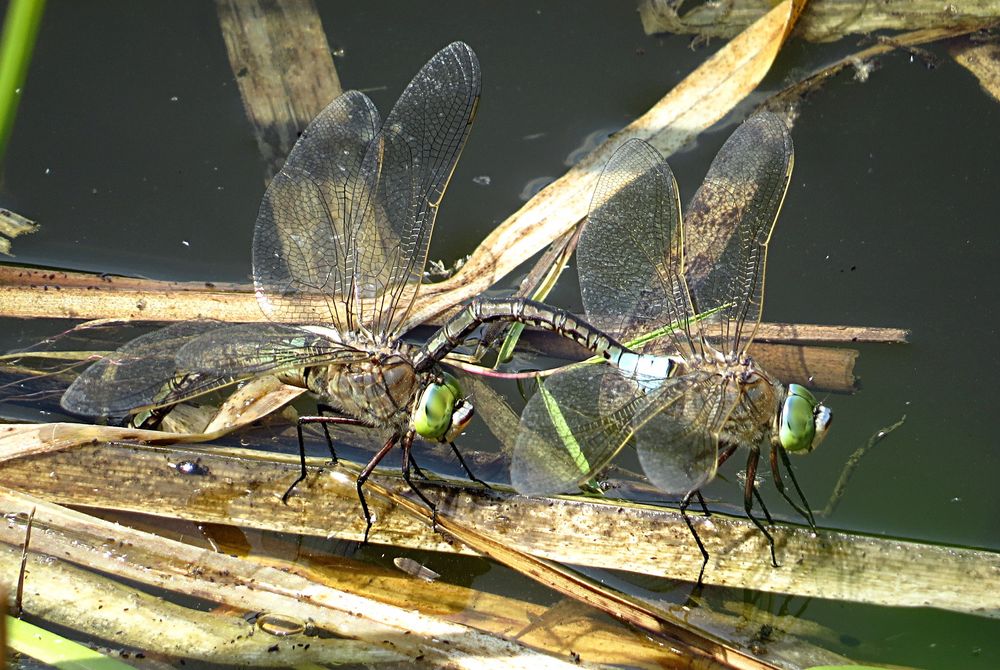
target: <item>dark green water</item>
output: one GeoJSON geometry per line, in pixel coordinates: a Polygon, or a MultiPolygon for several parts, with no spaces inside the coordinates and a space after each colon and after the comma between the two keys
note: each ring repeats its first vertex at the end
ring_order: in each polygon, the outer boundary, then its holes
{"type": "MultiPolygon", "coordinates": [[[[789,322],[897,326],[913,331],[908,346],[863,346],[857,369],[863,388],[856,395],[829,397],[836,418],[832,433],[819,451],[796,465],[800,482],[817,504],[827,496],[847,456],[876,431],[906,414],[908,422],[866,458],[828,526],[957,545],[1000,549],[996,405],[998,305],[1000,107],[981,93],[974,78],[935,47],[942,60],[934,70],[904,52],[883,56],[867,84],[842,75],[808,99],[793,130],[797,165],[769,256],[765,320],[789,322]]],[[[4,168],[1,204],[42,223],[41,232],[14,242],[19,263],[172,279],[247,281],[251,233],[263,185],[263,168],[243,113],[211,3],[50,3],[4,168]]],[[[431,257],[451,261],[468,253],[491,228],[520,206],[529,184],[564,173],[569,158],[595,134],[607,134],[637,117],[722,44],[691,50],[689,37],[646,37],[629,2],[537,4],[452,3],[448,5],[341,3],[320,6],[343,86],[367,90],[384,113],[421,64],[441,46],[460,38],[477,50],[485,77],[479,117],[438,219],[431,257]]],[[[842,636],[837,651],[868,660],[933,667],[996,667],[1000,662],[999,628],[989,620],[925,610],[895,610],[813,600],[801,616],[830,627],[842,636]]],[[[734,113],[671,161],[686,201],[700,182],[710,160],[741,117],[734,113]]],[[[789,43],[765,85],[767,90],[857,48],[857,38],[832,45],[789,43]]],[[[474,563],[472,583],[535,597],[534,586],[474,563]]],[[[11,342],[46,334],[39,324],[6,321],[11,342]]],[[[736,502],[736,486],[720,482],[710,494],[736,502]]],[[[572,307],[570,290],[556,296],[572,307]]]]}

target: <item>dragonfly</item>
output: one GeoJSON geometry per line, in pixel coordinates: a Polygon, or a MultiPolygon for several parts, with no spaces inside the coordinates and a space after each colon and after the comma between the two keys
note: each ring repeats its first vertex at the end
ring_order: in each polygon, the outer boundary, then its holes
{"type": "Polygon", "coordinates": [[[402,340],[410,310],[418,296],[436,214],[475,117],[481,88],[478,58],[469,46],[457,41],[435,54],[410,82],[384,121],[367,95],[350,90],[330,103],[307,127],[263,195],[256,221],[252,249],[255,295],[268,323],[227,325],[208,321],[184,321],[138,337],[88,367],[61,396],[64,409],[83,416],[132,417],[148,411],[165,411],[179,403],[266,374],[309,391],[340,415],[299,417],[300,474],[283,495],[284,502],[307,475],[302,429],[306,423],[370,426],[387,434],[386,442],[357,476],[357,490],[366,524],[364,538],[367,542],[373,521],[362,487],[391,449],[402,447],[402,477],[432,510],[434,506],[409,479],[415,437],[447,443],[468,475],[476,480],[453,442],[473,418],[474,408],[455,377],[444,371],[438,363],[480,325],[498,321],[520,322],[558,331],[590,348],[618,344],[570,314],[522,299],[475,300],[420,347],[402,340]]]}
{"type": "MultiPolygon", "coordinates": [[[[809,453],[823,441],[833,413],[800,384],[784,385],[755,362],[748,352],[761,318],[768,245],[791,177],[793,146],[785,122],[773,113],[759,113],[742,124],[721,148],[682,220],[677,184],[668,164],[654,147],[639,139],[628,140],[614,152],[598,180],[577,250],[581,294],[588,322],[630,343],[659,330],[663,336],[628,349],[595,347],[607,362],[574,368],[546,379],[525,407],[512,453],[511,478],[515,490],[531,495],[569,492],[591,480],[627,445],[634,445],[642,468],[652,485],[668,493],[683,495],[682,510],[738,447],[748,449],[744,502],[746,514],[767,538],[775,567],[774,539],[752,512],[755,480],[762,445],[770,445],[770,464],[778,491],[814,526],[812,515],[791,470],[788,454],[809,453]],[[786,492],[779,468],[779,459],[789,473],[804,507],[798,506],[786,492]]],[[[699,583],[709,556],[688,518],[684,517],[704,557],[699,583]]]]}
{"type": "MultiPolygon", "coordinates": [[[[365,541],[373,522],[361,487],[382,458],[398,444],[402,447],[404,476],[409,483],[410,449],[415,436],[451,444],[471,419],[474,411],[454,378],[401,339],[408,314],[418,294],[436,215],[476,114],[482,79],[477,57],[468,45],[456,41],[435,54],[413,78],[384,120],[366,94],[350,90],[334,100],[308,125],[264,193],[256,220],[252,247],[253,281],[258,304],[270,322],[232,325],[201,321],[180,322],[133,340],[85,370],[64,393],[60,404],[70,412],[90,416],[125,416],[172,405],[264,374],[276,374],[281,381],[307,389],[343,416],[312,417],[315,422],[372,426],[387,434],[387,441],[358,477],[357,489],[366,521],[365,541]]],[[[283,498],[306,476],[304,450],[300,450],[302,471],[283,498]]]]}

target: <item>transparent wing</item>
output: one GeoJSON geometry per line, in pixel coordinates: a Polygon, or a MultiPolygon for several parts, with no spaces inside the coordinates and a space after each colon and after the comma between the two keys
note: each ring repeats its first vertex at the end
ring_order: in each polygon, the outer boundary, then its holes
{"type": "MultiPolygon", "coordinates": [[[[680,207],[676,182],[668,165],[657,150],[642,140],[633,139],[620,146],[605,167],[596,187],[586,225],[580,239],[577,252],[582,298],[589,320],[627,342],[672,323],[687,324],[692,308],[683,273],[680,207]]],[[[687,355],[691,350],[689,332],[685,329],[673,333],[658,345],[643,347],[642,351],[687,355]]]]}
{"type": "MultiPolygon", "coordinates": [[[[686,432],[680,427],[672,428],[672,422],[682,415],[701,420],[708,416],[678,409],[698,405],[697,398],[706,393],[714,375],[706,372],[697,372],[681,377],[658,379],[630,376],[609,364],[572,369],[546,381],[525,407],[511,459],[511,481],[515,489],[527,495],[570,492],[602,470],[629,441],[635,438],[640,446],[652,440],[671,440],[657,445],[669,455],[662,460],[677,464],[704,461],[703,453],[709,448],[703,441],[681,440],[686,432]]],[[[694,435],[696,426],[690,426],[686,433],[694,435]]],[[[651,479],[657,474],[647,471],[651,479]]],[[[676,487],[668,492],[681,492],[676,487]]],[[[717,450],[717,440],[711,447],[717,450]]]]}
{"type": "Polygon", "coordinates": [[[572,369],[542,381],[538,390],[525,406],[511,456],[510,474],[512,486],[520,493],[530,495],[573,492],[603,468],[629,439],[631,418],[639,406],[648,400],[641,386],[611,365],[602,364],[572,369]]]}
{"type": "Polygon", "coordinates": [[[188,341],[176,351],[176,364],[184,370],[212,372],[241,378],[285,370],[367,358],[367,353],[339,341],[339,334],[335,329],[300,327],[277,324],[241,324],[214,329],[188,341]]]}
{"type": "Polygon", "coordinates": [[[370,209],[373,187],[372,176],[363,174],[362,161],[380,127],[379,115],[372,102],[363,93],[349,91],[330,103],[309,125],[291,151],[284,166],[265,191],[257,217],[252,249],[254,282],[259,305],[270,319],[304,323],[327,322],[346,332],[354,329],[349,316],[348,297],[353,281],[356,235],[359,222],[370,209]]]}
{"type": "Polygon", "coordinates": [[[767,246],[787,189],[793,165],[793,147],[785,122],[773,113],[760,113],[748,119],[727,140],[715,158],[702,185],[690,203],[685,216],[685,270],[695,309],[702,312],[721,306],[720,317],[703,323],[702,332],[726,354],[742,353],[752,340],[761,316],[767,251],[767,246]]]}
{"type": "Polygon", "coordinates": [[[669,493],[684,494],[699,488],[714,477],[717,469],[720,438],[724,424],[736,405],[740,396],[735,380],[724,381],[719,375],[706,372],[700,372],[679,378],[676,390],[667,398],[660,398],[637,416],[634,421],[638,456],[644,472],[654,486],[669,493]]]}
{"type": "Polygon", "coordinates": [[[61,400],[62,407],[72,412],[90,416],[123,416],[147,409],[175,404],[264,373],[335,362],[363,359],[367,354],[335,340],[336,332],[318,332],[277,324],[246,324],[230,326],[212,322],[181,322],[133,339],[111,355],[99,360],[84,371],[65,392],[61,400]]]}
{"type": "Polygon", "coordinates": [[[82,415],[121,417],[144,409],[176,403],[227,386],[240,378],[223,372],[205,374],[181,371],[174,360],[175,353],[186,342],[220,326],[215,322],[181,322],[135,338],[110,355],[98,361],[85,370],[68,388],[61,399],[62,406],[69,411],[82,415]]]}
{"type": "Polygon", "coordinates": [[[353,276],[352,310],[359,322],[375,333],[395,337],[411,306],[423,273],[435,218],[444,193],[471,128],[481,88],[479,63],[474,53],[465,43],[456,42],[439,51],[417,74],[404,91],[387,117],[379,138],[372,143],[363,163],[366,182],[375,184],[374,204],[361,219],[356,235],[353,276]]]}

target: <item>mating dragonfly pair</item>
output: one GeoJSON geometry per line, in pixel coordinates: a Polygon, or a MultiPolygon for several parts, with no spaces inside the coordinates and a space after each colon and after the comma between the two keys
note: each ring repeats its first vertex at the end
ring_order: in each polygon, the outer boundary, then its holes
{"type": "Polygon", "coordinates": [[[663,157],[643,141],[628,141],[614,155],[601,175],[578,251],[584,306],[593,325],[560,310],[527,300],[476,300],[419,347],[402,341],[404,323],[418,295],[436,213],[476,114],[480,91],[480,66],[470,47],[457,41],[436,54],[409,84],[383,122],[368,96],[353,90],[334,100],[306,129],[266,191],[257,216],[252,250],[255,293],[269,323],[233,325],[185,321],[137,338],[89,367],[62,396],[63,408],[82,415],[124,416],[177,403],[266,373],[307,389],[343,416],[310,417],[311,421],[372,426],[388,438],[357,479],[367,535],[373,522],[363,493],[364,481],[392,448],[401,446],[403,477],[423,499],[410,479],[411,447],[416,436],[451,444],[472,418],[473,409],[454,378],[439,367],[443,358],[485,321],[521,322],[552,330],[577,341],[606,360],[552,376],[526,406],[512,457],[511,480],[524,494],[564,493],[597,475],[625,445],[634,443],[649,481],[668,492],[689,496],[713,477],[719,462],[740,445],[751,449],[745,507],[750,514],[753,473],[763,442],[778,453],[810,451],[824,437],[831,415],[803,386],[781,386],[746,355],[760,317],[767,244],[790,177],[793,147],[782,120],[768,113],[750,118],[726,143],[688,211],[686,228],[682,227],[676,185],[663,157]],[[665,337],[633,350],[618,343],[665,327],[665,337]]]}

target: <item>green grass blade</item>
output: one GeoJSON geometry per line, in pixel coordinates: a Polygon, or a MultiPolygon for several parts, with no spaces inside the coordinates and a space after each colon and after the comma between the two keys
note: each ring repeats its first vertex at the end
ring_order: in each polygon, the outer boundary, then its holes
{"type": "Polygon", "coordinates": [[[539,383],[538,390],[545,405],[548,414],[564,447],[573,459],[580,472],[584,474],[590,472],[591,468],[589,463],[566,420],[556,400],[546,389],[544,383],[539,383]]]}
{"type": "Polygon", "coordinates": [[[6,619],[8,645],[12,649],[30,657],[63,670],[133,670],[134,666],[126,664],[117,659],[99,653],[85,646],[8,615],[6,619]]]}
{"type": "Polygon", "coordinates": [[[38,29],[45,8],[45,0],[12,0],[8,6],[0,42],[0,161],[3,158],[16,113],[22,87],[25,81],[33,50],[38,29]]]}
{"type": "Polygon", "coordinates": [[[515,323],[510,328],[498,352],[497,359],[497,365],[503,362],[507,362],[513,358],[514,351],[520,336],[524,329],[524,325],[519,323],[515,323]]]}

